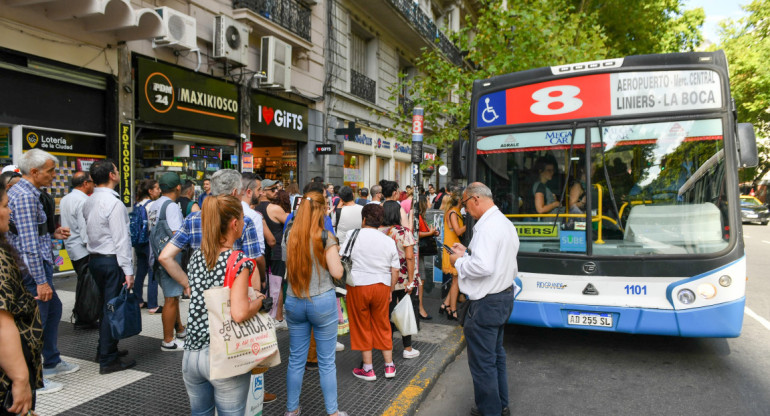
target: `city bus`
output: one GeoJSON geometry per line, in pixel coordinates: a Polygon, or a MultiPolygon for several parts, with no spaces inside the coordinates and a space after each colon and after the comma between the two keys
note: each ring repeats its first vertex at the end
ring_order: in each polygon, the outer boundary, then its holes
{"type": "Polygon", "coordinates": [[[484,182],[492,191],[496,205],[515,224],[520,242],[514,306],[509,322],[523,325],[693,337],[739,337],[745,306],[746,270],[739,198],[738,168],[757,165],[757,151],[752,125],[736,122],[735,104],[730,95],[727,64],[723,51],[636,56],[528,70],[474,81],[469,132],[468,182],[484,182]]]}

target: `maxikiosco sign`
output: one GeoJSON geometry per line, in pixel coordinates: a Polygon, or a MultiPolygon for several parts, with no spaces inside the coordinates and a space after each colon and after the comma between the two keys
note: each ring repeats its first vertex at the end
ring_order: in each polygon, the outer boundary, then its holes
{"type": "Polygon", "coordinates": [[[304,142],[308,142],[308,129],[307,125],[308,107],[265,94],[254,92],[251,96],[251,134],[274,137],[304,142]]]}
{"type": "Polygon", "coordinates": [[[136,103],[138,118],[143,121],[171,126],[190,128],[204,131],[237,135],[239,131],[239,103],[237,86],[222,80],[179,67],[137,56],[134,60],[137,79],[137,94],[136,103]]]}

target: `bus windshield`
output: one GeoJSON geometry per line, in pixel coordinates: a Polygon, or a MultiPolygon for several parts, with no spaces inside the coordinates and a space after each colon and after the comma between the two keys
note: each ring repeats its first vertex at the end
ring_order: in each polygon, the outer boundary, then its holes
{"type": "Polygon", "coordinates": [[[515,223],[519,235],[521,252],[589,254],[599,256],[672,255],[713,253],[726,249],[729,235],[722,119],[693,120],[682,119],[675,121],[607,125],[578,128],[571,130],[551,130],[517,132],[477,138],[477,179],[491,186],[497,206],[515,223]]]}

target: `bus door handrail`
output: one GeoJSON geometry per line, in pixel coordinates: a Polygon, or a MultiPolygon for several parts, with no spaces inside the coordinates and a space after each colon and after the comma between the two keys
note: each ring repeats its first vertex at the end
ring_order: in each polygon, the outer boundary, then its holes
{"type": "MultiPolygon", "coordinates": [[[[591,217],[591,222],[598,222],[598,230],[596,244],[605,244],[605,242],[602,238],[602,227],[605,220],[617,226],[623,230],[615,219],[602,215],[602,189],[600,184],[593,185],[597,188],[598,203],[598,207],[597,207],[599,215],[591,217]]],[[[557,217],[568,218],[585,218],[585,214],[570,214],[504,214],[508,218],[553,218],[557,217]]]]}

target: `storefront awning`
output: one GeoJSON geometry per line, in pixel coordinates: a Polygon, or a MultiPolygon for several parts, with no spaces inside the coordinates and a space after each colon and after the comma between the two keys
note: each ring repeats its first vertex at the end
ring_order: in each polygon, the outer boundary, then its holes
{"type": "Polygon", "coordinates": [[[7,0],[8,6],[21,7],[45,4],[45,13],[48,18],[55,21],[76,20],[82,21],[86,30],[92,32],[113,32],[119,41],[124,41],[144,39],[151,39],[165,35],[167,30],[161,18],[154,10],[146,8],[134,9],[129,0],[7,0]]]}

